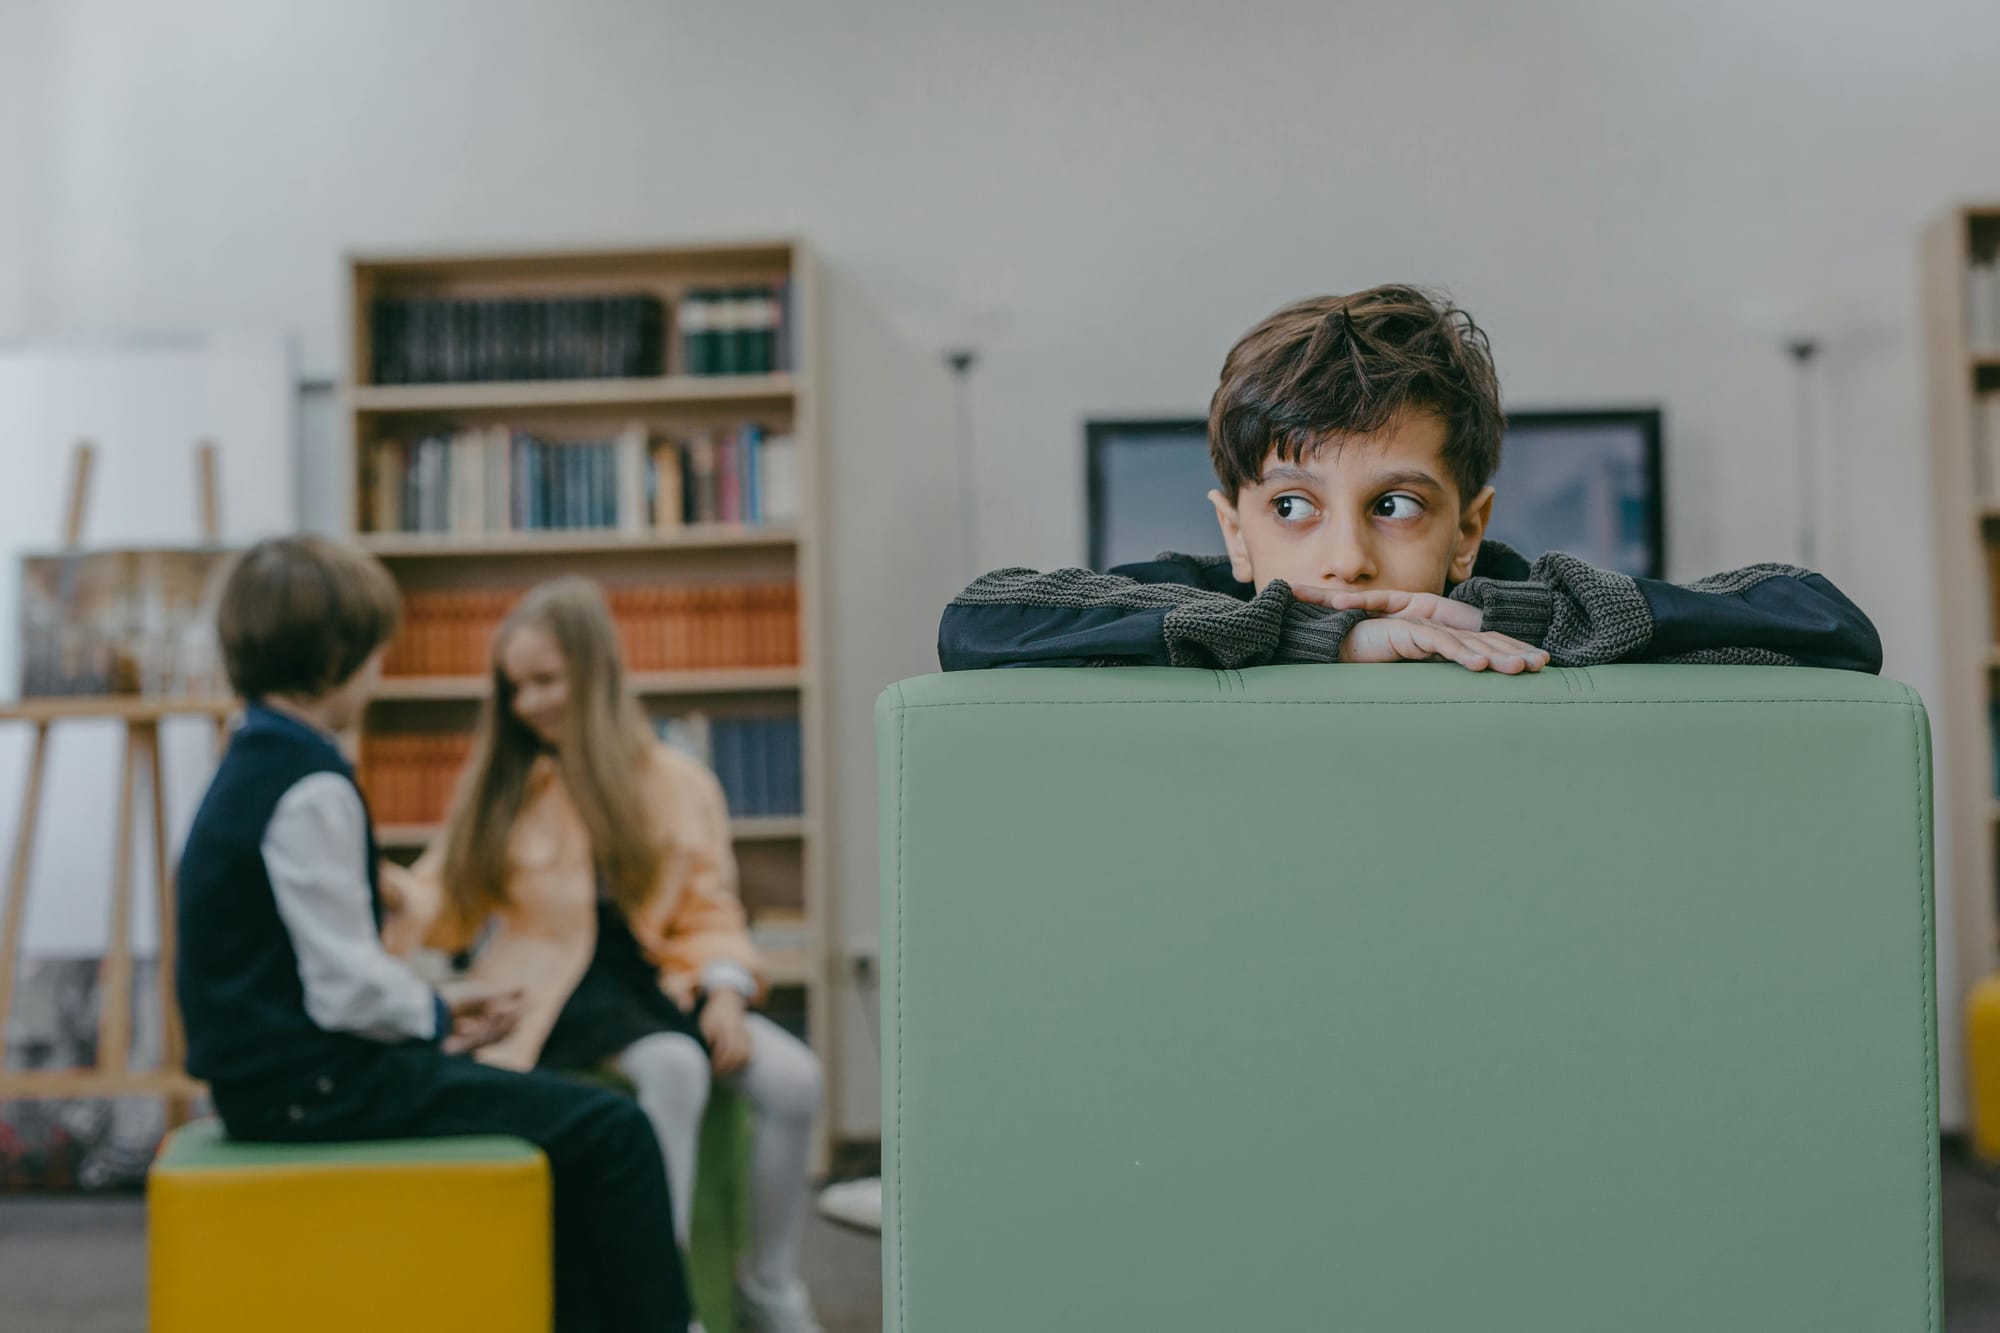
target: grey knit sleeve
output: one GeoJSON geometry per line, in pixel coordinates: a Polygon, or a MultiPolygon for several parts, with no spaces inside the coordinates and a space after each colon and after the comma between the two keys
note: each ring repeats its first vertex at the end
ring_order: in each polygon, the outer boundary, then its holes
{"type": "MultiPolygon", "coordinates": [[[[1287,588],[1284,594],[1286,603],[1275,663],[1336,663],[1347,635],[1368,614],[1354,610],[1336,610],[1294,599],[1287,588]]],[[[1270,587],[1284,588],[1283,583],[1273,583],[1270,587]]]]}
{"type": "Polygon", "coordinates": [[[1598,569],[1572,556],[1552,552],[1534,562],[1525,581],[1472,578],[1451,591],[1452,598],[1482,607],[1482,628],[1506,633],[1545,648],[1556,666],[1585,666],[1624,661],[1757,665],[1805,665],[1874,672],[1881,668],[1881,640],[1867,617],[1822,575],[1790,565],[1762,564],[1715,575],[1684,586],[1598,569]]]}
{"type": "Polygon", "coordinates": [[[1221,592],[1183,584],[1156,582],[1074,568],[1046,572],[1010,567],[984,575],[963,590],[947,608],[940,625],[939,658],[945,671],[1015,666],[1148,665],[1232,668],[1268,662],[1278,650],[1288,596],[1282,587],[1246,601],[1221,592]]]}
{"type": "Polygon", "coordinates": [[[1275,663],[1335,662],[1348,630],[1364,613],[1332,610],[1296,601],[1283,581],[1275,581],[1247,600],[1223,591],[1170,582],[1146,582],[1120,575],[1069,568],[1046,573],[1012,567],[984,575],[961,592],[946,609],[939,628],[939,660],[945,671],[1017,666],[1144,665],[1232,669],[1275,663]]]}
{"type": "Polygon", "coordinates": [[[1644,652],[1653,632],[1653,616],[1636,580],[1624,574],[1597,568],[1572,556],[1553,551],[1534,561],[1527,581],[1470,580],[1452,595],[1474,582],[1486,585],[1469,598],[1488,613],[1481,627],[1510,635],[1545,649],[1556,666],[1590,666],[1625,660],[1644,652]]]}

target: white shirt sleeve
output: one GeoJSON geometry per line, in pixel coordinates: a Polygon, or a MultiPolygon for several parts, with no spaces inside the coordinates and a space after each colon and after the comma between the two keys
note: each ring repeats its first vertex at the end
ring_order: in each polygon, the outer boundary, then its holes
{"type": "Polygon", "coordinates": [[[261,847],[265,868],[297,958],[308,1016],[324,1030],[352,1033],[382,1042],[437,1037],[436,995],[411,969],[384,949],[377,933],[369,899],[364,809],[357,792],[343,775],[322,771],[299,780],[278,802],[261,847]]]}

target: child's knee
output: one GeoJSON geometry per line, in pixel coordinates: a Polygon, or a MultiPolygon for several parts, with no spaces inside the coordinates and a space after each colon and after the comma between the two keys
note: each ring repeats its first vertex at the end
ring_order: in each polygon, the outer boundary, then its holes
{"type": "Polygon", "coordinates": [[[807,1047],[800,1043],[793,1043],[774,1052],[767,1068],[758,1071],[757,1088],[759,1106],[768,1113],[795,1119],[809,1119],[816,1113],[823,1096],[824,1074],[819,1058],[807,1047]]]}
{"type": "Polygon", "coordinates": [[[711,1079],[709,1059],[699,1044],[691,1038],[678,1034],[658,1034],[641,1039],[626,1050],[617,1061],[620,1069],[633,1084],[641,1101],[686,1101],[698,1106],[706,1103],[711,1079]]]}

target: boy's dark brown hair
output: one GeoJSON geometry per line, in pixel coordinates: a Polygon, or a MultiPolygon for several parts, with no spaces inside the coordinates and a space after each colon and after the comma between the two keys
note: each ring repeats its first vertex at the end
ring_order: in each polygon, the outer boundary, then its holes
{"type": "Polygon", "coordinates": [[[226,672],[240,697],[255,700],[275,693],[319,698],[345,682],[395,633],[401,605],[395,584],[380,562],[366,552],[318,536],[306,535],[262,541],[245,552],[230,570],[219,600],[217,626],[226,672]]]}
{"type": "Polygon", "coordinates": [[[1232,503],[1243,486],[1257,482],[1270,451],[1293,463],[1336,434],[1369,434],[1383,429],[1400,413],[1413,410],[1433,413],[1447,427],[1442,459],[1459,487],[1461,503],[1478,494],[1498,467],[1504,421],[1488,339],[1466,312],[1413,286],[1391,284],[1344,296],[1311,297],[1283,307],[1247,332],[1228,353],[1209,411],[1209,441],[1215,471],[1232,503]]]}

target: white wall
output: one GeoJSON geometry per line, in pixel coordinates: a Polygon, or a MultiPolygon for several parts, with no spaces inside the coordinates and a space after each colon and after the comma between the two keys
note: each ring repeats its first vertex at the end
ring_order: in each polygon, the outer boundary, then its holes
{"type": "MultiPolygon", "coordinates": [[[[845,923],[854,938],[873,936],[875,891],[868,704],[883,682],[930,667],[935,616],[959,572],[910,552],[952,549],[951,399],[934,342],[955,329],[979,332],[986,355],[975,382],[982,561],[1052,565],[1083,553],[1079,426],[1084,415],[1199,409],[1231,338],[1284,298],[1398,278],[1448,285],[1490,328],[1511,403],[1664,402],[1675,575],[1791,552],[1793,387],[1781,339],[1805,331],[1824,341],[1823,446],[1835,460],[1822,563],[1879,620],[1895,673],[1928,691],[1935,683],[1915,255],[1919,224],[1950,200],[1994,193],[2000,180],[2000,5],[1932,0],[1899,6],[1800,0],[1648,6],[1536,0],[1504,6],[1385,0],[1362,3],[900,0],[873,4],[457,3],[357,0],[312,5],[192,0],[167,6],[74,0],[38,6],[48,137],[25,227],[36,247],[25,281],[0,284],[0,326],[47,332],[260,325],[301,331],[310,367],[334,366],[338,253],[345,247],[799,232],[829,262],[830,440],[836,461],[834,654],[845,923]]],[[[852,1059],[843,1096],[848,1128],[873,1124],[875,1072],[852,1059]]],[[[1947,1106],[1957,1106],[1956,1060],[1947,1059],[1947,1106]]],[[[856,1006],[848,1051],[869,1041],[856,1006]]]]}
{"type": "MultiPolygon", "coordinates": [[[[53,551],[62,544],[74,440],[91,439],[96,451],[82,530],[88,544],[122,548],[193,545],[201,539],[194,446],[205,438],[217,444],[220,534],[225,543],[241,544],[298,527],[295,456],[285,445],[294,429],[297,369],[287,338],[267,335],[0,341],[0,440],[9,451],[0,499],[0,658],[0,687],[12,694],[20,680],[20,597],[13,573],[24,555],[53,551]]],[[[64,722],[51,729],[28,885],[22,947],[28,956],[89,956],[101,952],[108,937],[124,727],[110,720],[64,722]]],[[[162,769],[169,860],[175,857],[213,770],[214,729],[202,719],[172,719],[162,726],[162,769]]],[[[0,844],[15,847],[33,742],[32,728],[11,724],[0,729],[0,844]]],[[[156,949],[154,856],[148,832],[133,844],[133,947],[142,958],[156,949]]],[[[145,823],[147,791],[141,787],[138,823],[145,823]]]]}

